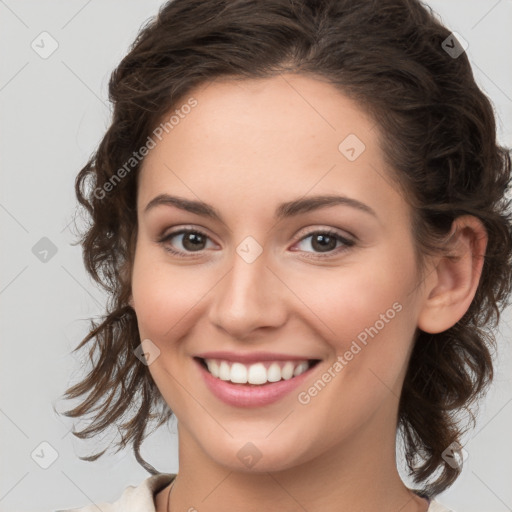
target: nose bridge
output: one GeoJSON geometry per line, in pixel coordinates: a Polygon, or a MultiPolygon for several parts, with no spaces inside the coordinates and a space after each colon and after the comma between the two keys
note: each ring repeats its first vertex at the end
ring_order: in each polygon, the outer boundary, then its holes
{"type": "Polygon", "coordinates": [[[242,338],[258,327],[278,325],[283,320],[284,304],[280,296],[274,281],[278,281],[268,267],[268,254],[258,242],[252,237],[247,237],[236,247],[231,260],[231,268],[215,289],[214,299],[210,309],[210,319],[213,323],[227,331],[234,337],[242,338]]]}

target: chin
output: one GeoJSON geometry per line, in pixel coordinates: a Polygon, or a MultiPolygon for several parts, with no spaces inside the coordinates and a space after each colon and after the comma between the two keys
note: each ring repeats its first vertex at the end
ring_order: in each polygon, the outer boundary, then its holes
{"type": "Polygon", "coordinates": [[[251,441],[249,435],[242,438],[230,438],[223,443],[212,443],[212,439],[208,439],[205,451],[215,463],[225,467],[231,471],[253,474],[283,471],[306,462],[310,459],[305,452],[298,453],[297,447],[300,446],[304,451],[303,436],[297,431],[297,438],[288,435],[280,437],[276,436],[273,440],[262,438],[251,441]]]}

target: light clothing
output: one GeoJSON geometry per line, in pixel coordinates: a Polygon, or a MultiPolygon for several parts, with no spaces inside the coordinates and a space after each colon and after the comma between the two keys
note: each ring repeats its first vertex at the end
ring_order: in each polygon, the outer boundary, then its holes
{"type": "MultiPolygon", "coordinates": [[[[102,512],[155,512],[155,495],[172,481],[176,475],[175,474],[161,473],[147,478],[137,486],[128,486],[123,492],[120,498],[112,503],[99,503],[95,505],[92,504],[81,508],[77,508],[54,511],[57,512],[98,512],[99,509],[102,512]]],[[[434,500],[432,500],[427,512],[454,512],[434,500]]]]}

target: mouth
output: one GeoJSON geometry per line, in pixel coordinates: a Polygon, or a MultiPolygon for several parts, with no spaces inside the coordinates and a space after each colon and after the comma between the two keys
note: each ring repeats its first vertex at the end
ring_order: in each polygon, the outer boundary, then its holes
{"type": "Polygon", "coordinates": [[[217,353],[217,358],[211,356],[205,357],[193,357],[204,383],[209,391],[218,399],[230,406],[239,408],[262,407],[272,404],[291,394],[295,389],[304,384],[321,360],[317,359],[303,359],[289,360],[286,356],[276,359],[262,356],[260,361],[254,359],[252,355],[245,358],[246,362],[242,363],[238,360],[233,361],[233,357],[218,359],[222,356],[217,353]]]}
{"type": "Polygon", "coordinates": [[[309,371],[319,363],[321,359],[287,360],[266,360],[249,363],[245,363],[223,359],[195,357],[194,358],[208,374],[218,380],[231,384],[247,387],[255,387],[270,386],[279,382],[292,380],[309,371]]]}

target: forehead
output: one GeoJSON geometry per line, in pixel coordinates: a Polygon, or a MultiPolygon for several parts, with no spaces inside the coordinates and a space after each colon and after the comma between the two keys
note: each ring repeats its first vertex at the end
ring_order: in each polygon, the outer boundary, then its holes
{"type": "Polygon", "coordinates": [[[269,151],[280,149],[291,149],[293,154],[313,153],[329,149],[337,153],[339,142],[352,133],[372,146],[377,134],[373,120],[366,116],[359,106],[331,84],[316,78],[293,74],[282,74],[272,78],[243,80],[219,79],[200,86],[193,90],[174,107],[178,111],[185,110],[187,100],[193,97],[198,104],[186,114],[179,117],[179,122],[171,128],[176,145],[185,139],[194,140],[200,144],[200,149],[212,146],[219,149],[262,150],[261,158],[269,151]]]}
{"type": "Polygon", "coordinates": [[[310,193],[343,193],[357,198],[372,192],[385,196],[384,186],[391,188],[388,193],[397,193],[385,169],[376,125],[355,102],[336,89],[333,85],[315,78],[292,74],[284,74],[268,79],[240,80],[218,80],[202,85],[191,91],[172,110],[178,114],[179,121],[162,134],[161,139],[145,158],[139,182],[139,210],[155,195],[167,191],[190,197],[196,196],[204,200],[214,197],[227,208],[235,194],[247,194],[247,208],[274,201],[283,201],[310,193]],[[192,99],[196,102],[193,108],[184,108],[192,99]]]}

